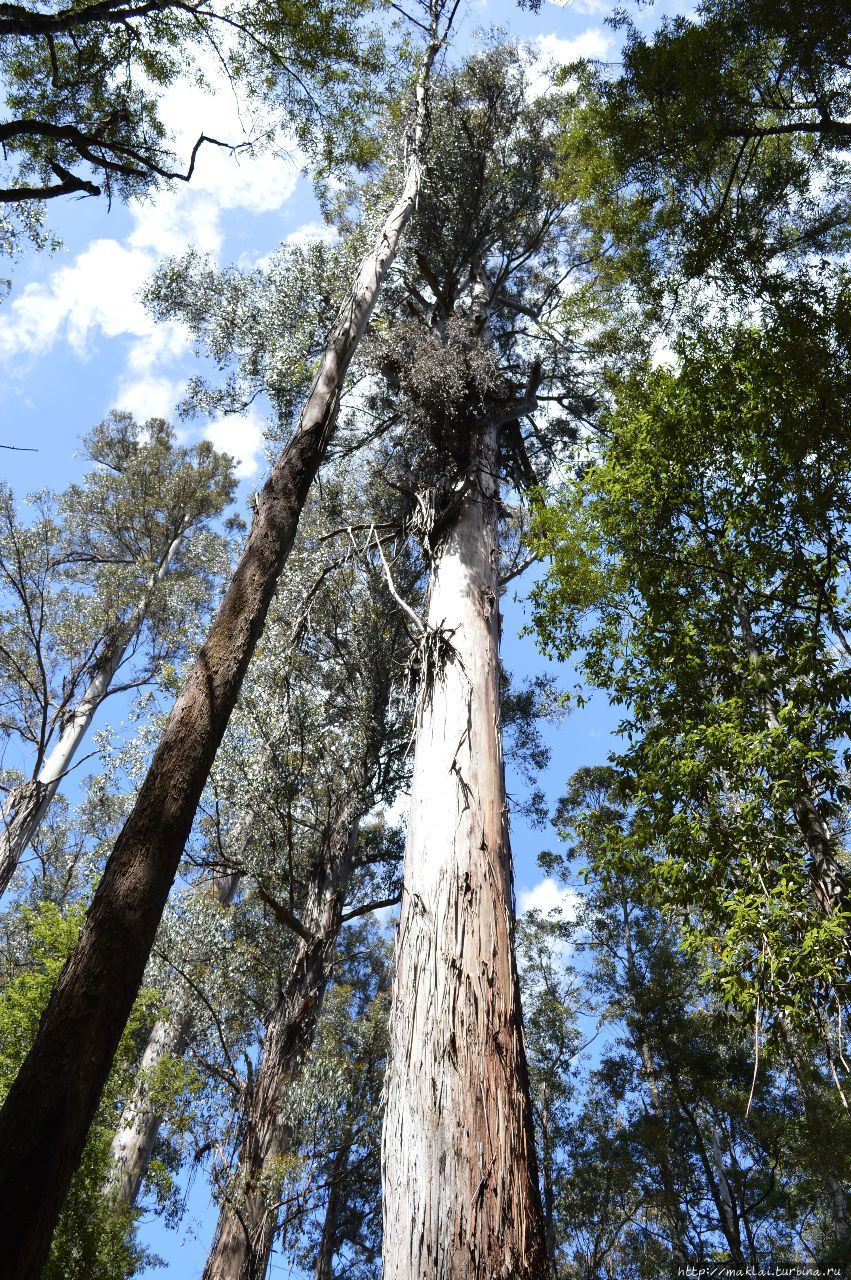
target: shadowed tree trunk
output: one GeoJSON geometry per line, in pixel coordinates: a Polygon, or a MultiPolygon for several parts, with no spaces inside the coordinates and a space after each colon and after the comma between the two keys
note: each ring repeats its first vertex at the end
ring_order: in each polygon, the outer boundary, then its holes
{"type": "Polygon", "coordinates": [[[706,1142],[703,1127],[693,1107],[687,1102],[677,1074],[669,1062],[665,1065],[675,1099],[692,1132],[698,1157],[704,1173],[706,1184],[718,1216],[718,1225],[726,1241],[733,1264],[744,1271],[747,1264],[743,1253],[738,1211],[725,1170],[718,1131],[713,1120],[709,1123],[710,1141],[706,1142]]]}
{"type": "Polygon", "coordinates": [[[282,1159],[292,1148],[294,1136],[287,1100],[311,1047],[322,1002],[330,977],[352,863],[357,827],[338,834],[314,869],[301,922],[306,936],[300,938],[289,981],[280,994],[267,1027],[260,1067],[245,1110],[245,1129],[236,1172],[227,1187],[213,1243],[203,1274],[203,1280],[264,1280],[276,1232],[279,1209],[280,1174],[275,1173],[282,1159]]]}
{"type": "Polygon", "coordinates": [[[434,564],[428,619],[432,661],[423,659],[424,686],[418,724],[393,1003],[382,1151],[385,1280],[540,1280],[549,1273],[540,1200],[514,949],[513,891],[499,720],[497,514],[497,431],[488,427],[473,445],[475,458],[458,513],[434,564]]]}
{"type": "Polygon", "coordinates": [[[37,832],[62,780],[68,771],[99,707],[109,693],[110,687],[133,639],[145,621],[156,589],[168,574],[186,532],[182,529],[175,538],[128,620],[105,651],[80,701],[68,717],[56,743],[35,779],[25,783],[11,792],[0,838],[0,895],[5,891],[22,855],[37,832]]]}
{"type": "Polygon", "coordinates": [[[174,705],[134,807],[111,854],[78,943],[62,973],[39,1026],[38,1034],[0,1113],[0,1248],[5,1280],[38,1280],[49,1250],[51,1239],[124,1027],[141,984],[154,938],[202,793],[296,533],[301,511],[334,431],[345,375],[365,330],[404,229],[413,214],[421,181],[429,69],[443,41],[435,32],[444,5],[433,0],[433,32],[418,82],[415,126],[402,194],[383,224],[334,325],[294,435],[261,490],[245,549],[201,651],[174,705]]]}

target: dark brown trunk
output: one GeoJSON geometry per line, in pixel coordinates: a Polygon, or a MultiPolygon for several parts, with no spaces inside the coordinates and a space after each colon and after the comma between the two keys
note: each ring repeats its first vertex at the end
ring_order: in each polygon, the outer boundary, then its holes
{"type": "MultiPolygon", "coordinates": [[[[295,434],[262,489],[246,547],[197,660],[171,712],[133,810],[118,839],[92,903],[79,942],[61,974],[30,1051],[0,1113],[0,1252],[5,1280],[39,1280],[57,1219],[79,1159],[124,1027],[141,983],[151,947],[206,781],[295,536],[301,511],[334,429],[344,379],[406,225],[413,213],[420,181],[419,147],[415,147],[402,196],[388,217],[338,317],[295,434]]],[[[425,119],[425,95],[420,91],[420,121],[425,119]]]]}

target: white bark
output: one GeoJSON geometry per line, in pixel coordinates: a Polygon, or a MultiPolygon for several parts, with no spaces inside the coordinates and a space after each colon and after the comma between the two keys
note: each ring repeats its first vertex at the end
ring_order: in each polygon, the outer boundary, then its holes
{"type": "Polygon", "coordinates": [[[433,31],[418,84],[416,126],[403,194],[383,226],[374,251],[364,261],[355,287],[339,311],[295,433],[260,490],[245,547],[206,638],[167,719],[133,809],[116,841],[87,915],[83,930],[41,1019],[36,1037],[0,1111],[0,1248],[9,1280],[36,1280],[41,1275],[58,1218],[144,972],[200,799],[294,540],[303,507],[334,432],[344,380],[416,202],[422,170],[421,147],[426,128],[427,77],[460,0],[432,0],[433,31]],[[443,18],[443,35],[437,36],[437,23],[443,18]]]}
{"type": "Polygon", "coordinates": [[[185,1049],[192,1019],[187,1011],[176,1020],[159,1019],[155,1024],[142,1057],[135,1092],[123,1110],[119,1128],[113,1140],[110,1188],[119,1200],[130,1207],[134,1206],[149,1165],[162,1121],[162,1115],[151,1097],[150,1090],[151,1082],[166,1057],[181,1057],[185,1049]]]}
{"type": "Polygon", "coordinates": [[[738,1264],[742,1261],[741,1248],[741,1238],[738,1219],[729,1182],[725,1171],[719,1133],[715,1125],[711,1123],[709,1153],[715,1176],[718,1192],[718,1201],[723,1220],[722,1224],[726,1238],[738,1256],[734,1256],[734,1261],[738,1264]]]}
{"type": "Polygon", "coordinates": [[[12,793],[0,836],[0,895],[4,892],[24,852],[35,835],[61,782],[67,773],[99,707],[105,698],[131,643],[144,622],[158,587],[168,574],[185,536],[183,528],[170,545],[164,558],[150,579],[127,621],[104,652],[86,689],[76,706],[66,719],[56,743],[35,779],[18,788],[12,793]]]}
{"type": "Polygon", "coordinates": [[[382,1151],[385,1280],[538,1280],[548,1272],[538,1187],[514,948],[513,892],[499,719],[496,432],[492,427],[476,445],[478,457],[455,522],[436,558],[427,625],[447,638],[451,649],[426,689],[418,723],[394,992],[382,1151]]]}

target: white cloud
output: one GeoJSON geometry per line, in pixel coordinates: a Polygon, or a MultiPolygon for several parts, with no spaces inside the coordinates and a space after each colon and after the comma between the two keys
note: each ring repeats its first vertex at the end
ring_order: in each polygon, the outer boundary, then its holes
{"type": "Polygon", "coordinates": [[[303,246],[313,241],[319,240],[332,245],[338,238],[338,233],[336,228],[320,221],[312,221],[302,225],[285,237],[285,243],[290,245],[303,246]]]}
{"type": "Polygon", "coordinates": [[[539,57],[562,65],[583,58],[605,58],[611,50],[614,38],[610,32],[599,26],[588,28],[576,37],[564,38],[552,33],[538,37],[535,44],[539,57]]]}
{"type": "Polygon", "coordinates": [[[114,403],[116,408],[126,410],[142,421],[152,417],[173,419],[175,404],[180,399],[184,384],[182,379],[172,379],[162,374],[135,378],[122,377],[114,403]]]}
{"type": "Polygon", "coordinates": [[[204,438],[210,440],[217,449],[233,457],[237,463],[235,475],[240,479],[249,479],[258,473],[263,442],[263,422],[258,413],[252,408],[245,413],[228,415],[208,425],[203,432],[204,438]]]}
{"type": "Polygon", "coordinates": [[[606,16],[612,12],[613,6],[610,0],[547,0],[548,3],[560,8],[569,8],[580,14],[606,16]]]}
{"type": "Polygon", "coordinates": [[[529,47],[534,59],[528,71],[529,94],[533,99],[540,96],[552,88],[556,71],[565,65],[583,58],[594,59],[606,59],[614,44],[613,35],[600,26],[593,26],[576,36],[569,38],[561,37],[554,33],[538,36],[529,47]]]}
{"type": "Polygon", "coordinates": [[[568,887],[560,886],[554,878],[546,877],[531,888],[521,889],[518,894],[518,906],[521,913],[537,909],[545,916],[553,915],[567,921],[574,919],[578,898],[576,891],[568,887]]]}
{"type": "Polygon", "coordinates": [[[94,240],[69,266],[59,267],[44,285],[32,283],[0,313],[0,359],[9,360],[21,354],[32,356],[44,355],[57,341],[66,340],[80,359],[89,354],[92,331],[99,331],[108,337],[149,332],[153,325],[136,296],[152,268],[152,259],[147,255],[108,239],[94,240]]]}
{"type": "MultiPolygon", "coordinates": [[[[160,97],[163,124],[173,135],[178,168],[184,169],[200,132],[233,144],[257,136],[273,140],[273,150],[236,152],[207,143],[199,149],[192,182],[180,183],[127,204],[133,225],[124,239],[95,239],[68,264],[58,267],[44,282],[28,284],[0,310],[0,363],[25,369],[60,343],[66,343],[77,357],[85,360],[102,347],[99,340],[125,339],[113,368],[114,404],[142,416],[171,416],[184,387],[179,365],[189,351],[189,336],[180,324],[153,321],[140,301],[141,290],[161,259],[194,248],[218,257],[224,244],[223,214],[237,209],[256,216],[278,211],[294,194],[305,157],[268,119],[243,120],[239,103],[220,71],[212,63],[204,68],[208,86],[177,80],[160,97]]],[[[238,457],[240,477],[257,472],[261,426],[252,416],[214,426],[224,448],[238,457]]]]}

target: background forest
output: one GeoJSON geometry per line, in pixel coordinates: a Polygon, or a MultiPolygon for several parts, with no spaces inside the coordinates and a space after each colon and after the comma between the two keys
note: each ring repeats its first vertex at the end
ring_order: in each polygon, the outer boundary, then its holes
{"type": "Polygon", "coordinates": [[[0,410],[0,1268],[10,1280],[115,1280],[169,1274],[215,1280],[663,1280],[680,1274],[851,1276],[850,978],[851,882],[851,276],[851,19],[840,0],[700,0],[696,7],[500,1],[39,0],[0,6],[0,350],[5,392],[0,410]]]}

